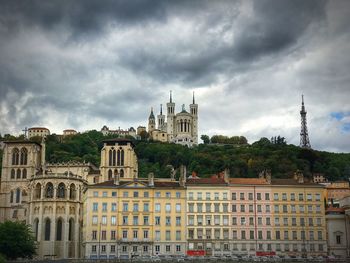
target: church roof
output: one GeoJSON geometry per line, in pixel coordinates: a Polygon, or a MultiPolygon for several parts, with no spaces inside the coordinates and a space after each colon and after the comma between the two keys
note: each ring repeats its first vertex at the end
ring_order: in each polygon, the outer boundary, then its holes
{"type": "Polygon", "coordinates": [[[133,147],[135,146],[133,141],[129,139],[125,138],[114,138],[116,139],[111,139],[103,140],[103,143],[106,143],[108,145],[116,145],[114,144],[118,143],[118,145],[127,145],[127,143],[130,143],[133,147]]]}
{"type": "Polygon", "coordinates": [[[149,118],[150,119],[155,119],[154,112],[153,114],[153,109],[152,107],[151,112],[149,118]]]}

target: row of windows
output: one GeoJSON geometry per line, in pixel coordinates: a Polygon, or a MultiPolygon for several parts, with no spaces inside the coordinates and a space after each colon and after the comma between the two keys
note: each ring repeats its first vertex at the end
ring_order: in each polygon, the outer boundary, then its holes
{"type": "MultiPolygon", "coordinates": [[[[220,218],[220,215],[216,215],[213,217],[210,215],[204,216],[200,215],[195,216],[188,216],[188,225],[195,225],[195,217],[196,219],[196,225],[200,226],[201,225],[229,225],[229,216],[225,215],[220,218]]],[[[256,217],[256,223],[254,217],[232,217],[232,225],[238,225],[238,219],[241,226],[242,225],[247,225],[247,223],[252,226],[256,224],[259,225],[263,225],[265,222],[265,225],[271,225],[271,217],[256,217]]],[[[315,219],[311,217],[307,218],[300,217],[297,222],[297,218],[293,217],[291,219],[283,218],[283,226],[306,226],[306,219],[309,226],[314,226],[315,219]]],[[[282,217],[280,222],[280,217],[274,217],[274,225],[279,226],[282,221],[282,217]]],[[[321,218],[316,218],[316,225],[321,227],[322,222],[321,218]]]]}
{"type": "MultiPolygon", "coordinates": [[[[141,250],[146,253],[151,251],[151,247],[147,245],[142,245],[144,246],[132,246],[130,247],[133,253],[136,253],[140,251],[141,250]]],[[[91,252],[93,253],[97,253],[97,249],[100,248],[100,252],[103,253],[107,253],[107,245],[103,245],[99,246],[95,245],[92,245],[91,248],[91,252]]],[[[116,251],[116,245],[110,245],[109,250],[110,253],[115,253],[116,251]]],[[[122,245],[124,246],[121,246],[121,252],[124,253],[128,252],[128,248],[130,248],[126,245],[122,245]]],[[[154,246],[155,252],[160,252],[161,248],[161,246],[160,245],[156,245],[154,246]]],[[[165,250],[166,252],[170,252],[171,250],[171,245],[165,245],[165,250]]],[[[175,245],[175,248],[176,252],[181,252],[181,245],[175,245]]]]}
{"type": "MultiPolygon", "coordinates": [[[[297,212],[296,207],[298,206],[294,205],[274,205],[274,212],[277,213],[281,212],[286,213],[290,213],[288,212],[295,213],[297,212]],[[282,206],[282,208],[280,211],[280,207],[282,206]]],[[[310,213],[315,212],[320,213],[321,211],[321,205],[308,205],[304,207],[305,206],[301,205],[299,207],[299,212],[302,213],[306,212],[304,208],[307,207],[307,212],[310,213]]]]}
{"type": "MultiPolygon", "coordinates": [[[[260,243],[256,244],[255,242],[249,244],[243,243],[241,244],[233,243],[230,249],[230,244],[224,243],[222,247],[221,244],[217,242],[218,243],[214,243],[214,250],[218,251],[222,249],[228,251],[228,250],[239,251],[248,251],[246,250],[255,251],[255,250],[262,251],[273,251],[271,250],[279,251],[283,251],[287,252],[292,251],[299,252],[297,251],[308,252],[308,251],[312,252],[316,251],[315,248],[317,244],[281,244],[278,243],[273,245],[269,243],[265,244],[266,243],[260,243]]],[[[189,243],[189,249],[204,249],[209,250],[213,249],[212,243],[189,243]]],[[[324,251],[324,244],[318,244],[318,251],[324,251]]]]}
{"type": "MultiPolygon", "coordinates": [[[[283,234],[283,240],[315,240],[315,232],[317,235],[317,239],[322,241],[324,236],[322,231],[307,231],[309,232],[303,231],[284,231],[276,230],[274,240],[282,240],[282,232],[283,234]],[[308,236],[305,235],[308,233],[308,236]]],[[[229,229],[223,229],[221,236],[221,229],[214,229],[214,236],[212,229],[196,229],[196,231],[193,229],[188,229],[188,235],[189,239],[220,239],[221,237],[224,239],[230,239],[229,233],[229,229]]],[[[270,240],[273,238],[272,235],[273,232],[269,230],[265,231],[257,230],[259,231],[253,230],[248,231],[246,230],[240,230],[242,231],[233,230],[231,239],[236,240],[253,240],[257,239],[262,240],[270,240]]]]}
{"type": "MultiPolygon", "coordinates": [[[[20,203],[21,201],[21,191],[18,187],[15,191],[11,191],[10,194],[10,203],[20,203]]],[[[26,196],[27,195],[25,191],[23,189],[22,196],[26,196]]]]}
{"type": "MultiPolygon", "coordinates": [[[[197,192],[196,200],[203,200],[203,193],[201,192],[197,192]]],[[[211,197],[212,193],[208,192],[206,192],[205,195],[205,199],[207,200],[211,200],[211,197]]],[[[229,193],[226,192],[222,193],[222,200],[228,200],[228,194],[229,193]]],[[[194,198],[194,194],[193,192],[189,192],[188,194],[188,198],[189,200],[193,200],[194,198]]],[[[214,195],[214,200],[219,200],[220,194],[219,192],[215,192],[214,195]]]]}
{"type": "Polygon", "coordinates": [[[115,150],[113,147],[110,151],[109,149],[109,166],[124,166],[124,150],[122,149],[115,150]]]}
{"type": "MultiPolygon", "coordinates": [[[[55,238],[55,240],[60,241],[64,240],[64,225],[63,220],[59,218],[56,223],[56,228],[53,232],[51,220],[48,218],[44,220],[43,231],[43,236],[45,241],[49,241],[55,238]],[[56,233],[54,238],[52,232],[56,233]]],[[[70,241],[74,240],[74,220],[71,218],[68,222],[68,240],[70,241]]],[[[39,219],[35,219],[34,222],[34,236],[36,241],[39,241],[39,219]]]]}
{"type": "MultiPolygon", "coordinates": [[[[148,230],[132,230],[131,232],[127,230],[122,230],[121,236],[122,240],[127,240],[130,238],[134,240],[132,241],[141,240],[149,240],[150,236],[150,231],[148,230]],[[130,237],[129,234],[133,234],[130,237]]],[[[107,236],[107,231],[103,229],[100,233],[100,237],[98,235],[98,231],[94,230],[93,230],[91,234],[91,239],[94,240],[100,239],[101,240],[117,240],[117,232],[114,230],[110,231],[109,236],[107,236]]],[[[171,240],[172,235],[170,230],[165,230],[167,231],[162,231],[164,232],[164,236],[167,241],[171,240]]],[[[154,232],[154,240],[159,241],[161,240],[161,231],[158,230],[154,232]]],[[[174,236],[177,241],[181,240],[183,232],[176,230],[174,236]]]]}
{"type": "MultiPolygon", "coordinates": [[[[138,216],[133,216],[132,219],[132,225],[150,225],[150,220],[149,216],[143,216],[142,218],[138,216]]],[[[163,219],[164,221],[163,225],[170,226],[172,225],[172,220],[170,216],[167,216],[163,219]]],[[[162,225],[162,221],[160,216],[156,216],[154,221],[154,225],[162,225]]],[[[123,216],[122,219],[122,225],[129,225],[129,216],[123,216]]],[[[117,217],[115,216],[111,216],[110,219],[110,225],[117,225],[117,217]]],[[[102,216],[101,219],[100,223],[103,225],[107,225],[108,221],[107,216],[102,216]]],[[[180,226],[181,224],[181,217],[177,216],[175,219],[175,222],[173,222],[176,226],[180,226]]],[[[93,216],[92,219],[92,225],[98,225],[99,221],[98,220],[98,216],[93,216]]]]}
{"type": "MultiPolygon", "coordinates": [[[[233,200],[254,200],[254,193],[247,193],[243,192],[237,193],[235,192],[231,194],[232,201],[233,200]]],[[[201,192],[196,192],[196,197],[194,192],[189,192],[188,195],[188,199],[190,200],[194,200],[194,198],[197,200],[203,200],[204,198],[204,194],[201,192]]],[[[297,196],[299,201],[304,201],[304,194],[300,193],[297,195],[295,193],[290,193],[289,198],[290,201],[297,201],[296,196],[297,196]]],[[[270,193],[256,193],[255,199],[258,200],[270,200],[270,193]]],[[[322,195],[318,194],[314,194],[313,198],[313,194],[309,193],[307,194],[306,195],[306,200],[309,201],[315,200],[316,201],[320,201],[322,195]]],[[[213,193],[207,192],[206,191],[205,196],[205,200],[211,200],[211,194],[213,193]]],[[[219,200],[220,193],[215,191],[214,196],[214,200],[219,200]]],[[[223,194],[222,192],[222,200],[227,200],[228,198],[228,193],[224,192],[223,194]]],[[[287,201],[287,193],[282,193],[281,197],[283,201],[287,201]]],[[[279,193],[274,193],[274,200],[276,201],[280,200],[279,197],[279,193]]]]}
{"type": "MultiPolygon", "coordinates": [[[[247,200],[253,200],[253,193],[239,193],[239,199],[237,197],[237,193],[232,193],[232,200],[247,200]]],[[[322,195],[318,194],[306,194],[306,201],[320,201],[322,195]]],[[[213,200],[228,200],[228,193],[222,193],[222,199],[219,198],[221,193],[215,191],[213,200]]],[[[164,197],[167,198],[172,198],[171,192],[165,192],[163,197],[161,192],[155,192],[155,197],[158,198],[164,197]]],[[[203,200],[203,192],[197,192],[196,200],[203,200]]],[[[206,191],[205,196],[205,200],[212,200],[211,197],[212,193],[206,191]]],[[[297,201],[295,193],[291,193],[289,201],[297,201]]],[[[188,196],[188,200],[194,200],[194,193],[189,191],[188,196]]],[[[298,197],[298,201],[304,201],[304,194],[299,192],[298,197]]],[[[135,198],[140,197],[138,191],[134,191],[130,197],[134,197],[135,198]]],[[[256,193],[256,200],[262,200],[263,194],[261,193],[256,193]]],[[[129,192],[125,191],[122,193],[122,197],[126,198],[129,197],[129,192]]],[[[282,201],[287,201],[287,193],[282,193],[282,201]]],[[[279,193],[274,193],[274,200],[276,201],[280,200],[279,197],[279,193]]],[[[270,200],[270,196],[269,192],[264,194],[265,200],[270,200]]],[[[181,193],[176,191],[175,196],[177,198],[181,198],[181,193]]],[[[99,197],[99,191],[94,191],[94,197],[99,197]]],[[[102,197],[108,197],[108,192],[102,192],[102,197]]],[[[149,192],[144,192],[144,197],[149,198],[149,192]]],[[[117,192],[112,192],[112,197],[117,197],[117,192]]]]}
{"type": "MultiPolygon", "coordinates": [[[[132,206],[132,212],[140,212],[140,204],[138,203],[133,203],[132,206]]],[[[166,203],[164,207],[166,213],[172,212],[171,211],[172,204],[168,203],[166,203]]],[[[122,206],[122,211],[125,212],[129,212],[129,203],[123,203],[122,206]]],[[[150,211],[150,207],[149,203],[143,203],[143,212],[148,212],[150,211]]],[[[157,202],[154,206],[154,211],[157,212],[161,212],[161,204],[157,202]]],[[[108,203],[102,203],[102,212],[108,212],[108,203]]],[[[99,210],[98,207],[98,202],[94,203],[93,204],[92,208],[93,212],[97,212],[99,210]]],[[[117,204],[115,203],[111,203],[111,209],[112,213],[117,211],[117,204]]],[[[176,205],[175,203],[175,212],[181,212],[181,204],[177,203],[176,205]]]]}
{"type": "Polygon", "coordinates": [[[11,169],[10,176],[11,179],[26,179],[27,177],[27,170],[26,168],[22,169],[20,169],[18,168],[17,170],[13,169],[11,169]]]}
{"type": "MultiPolygon", "coordinates": [[[[211,224],[217,225],[221,225],[219,224],[225,225],[229,225],[229,216],[222,216],[222,221],[220,215],[215,215],[213,218],[210,214],[209,216],[205,216],[205,224],[208,225],[213,225],[211,224]],[[214,221],[213,219],[214,217],[214,221]]],[[[204,224],[203,219],[204,221],[204,217],[201,215],[197,215],[196,217],[197,221],[197,225],[199,225],[199,226],[204,224]]],[[[194,225],[194,216],[188,216],[188,225],[194,225]]]]}
{"type": "Polygon", "coordinates": [[[12,165],[27,165],[28,157],[28,151],[27,149],[23,147],[20,151],[18,148],[14,148],[12,151],[12,165]]]}
{"type": "MultiPolygon", "coordinates": [[[[167,198],[173,198],[171,197],[181,198],[181,193],[176,191],[175,196],[171,196],[171,192],[165,192],[163,196],[162,197],[162,193],[157,191],[156,193],[155,191],[155,197],[158,198],[164,197],[167,198]]],[[[130,197],[137,198],[141,197],[140,193],[141,192],[137,191],[130,192],[130,196],[128,191],[124,191],[122,194],[122,198],[126,198],[130,197]]],[[[144,198],[149,198],[149,192],[146,191],[142,193],[144,198]]],[[[107,190],[102,192],[102,197],[109,197],[107,190]]],[[[94,197],[99,197],[99,191],[94,191],[93,194],[94,197]]],[[[111,197],[117,197],[117,192],[113,191],[112,193],[111,191],[111,197]]]]}
{"type": "MultiPolygon", "coordinates": [[[[68,198],[72,200],[76,199],[76,192],[77,192],[75,184],[70,184],[69,191],[66,189],[66,185],[63,183],[59,183],[57,187],[56,193],[56,197],[59,198],[68,198]]],[[[44,192],[44,198],[53,198],[54,196],[54,185],[50,182],[46,184],[44,192]]],[[[40,183],[37,183],[34,190],[34,199],[40,199],[41,197],[41,193],[42,187],[40,183]]]]}
{"type": "MultiPolygon", "coordinates": [[[[228,203],[222,203],[224,204],[218,203],[214,203],[214,210],[212,210],[212,203],[205,203],[205,211],[208,212],[229,212],[228,209],[228,203]],[[222,206],[222,209],[219,208],[222,206]]],[[[197,203],[196,206],[196,212],[194,208],[195,203],[189,203],[188,206],[188,212],[192,213],[195,212],[199,213],[204,212],[203,209],[203,203],[197,203]]]]}

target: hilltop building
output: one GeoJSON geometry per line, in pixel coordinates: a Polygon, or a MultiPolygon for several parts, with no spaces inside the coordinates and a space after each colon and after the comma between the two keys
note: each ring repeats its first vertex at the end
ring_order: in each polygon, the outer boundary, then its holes
{"type": "Polygon", "coordinates": [[[198,144],[198,104],[195,103],[195,98],[193,93],[192,103],[189,106],[190,111],[187,112],[183,103],[182,108],[180,113],[175,113],[175,104],[172,99],[172,94],[170,91],[170,97],[169,101],[166,105],[167,109],[167,113],[166,117],[163,113],[162,105],[160,105],[160,112],[157,116],[157,123],[152,107],[148,120],[148,132],[153,140],[156,140],[164,142],[171,142],[179,144],[186,145],[190,146],[198,144]]]}
{"type": "Polygon", "coordinates": [[[67,129],[63,130],[63,136],[65,136],[76,135],[78,132],[76,130],[72,129],[67,129]]]}
{"type": "Polygon", "coordinates": [[[136,140],[138,137],[138,136],[135,129],[132,127],[126,130],[120,129],[120,126],[119,128],[115,130],[110,130],[105,124],[101,129],[101,131],[104,136],[109,135],[116,135],[120,137],[131,136],[135,138],[136,140]]]}
{"type": "Polygon", "coordinates": [[[33,137],[47,137],[45,136],[50,135],[50,130],[44,127],[32,127],[28,129],[25,129],[25,133],[29,132],[28,133],[28,139],[32,138],[33,137]]]}

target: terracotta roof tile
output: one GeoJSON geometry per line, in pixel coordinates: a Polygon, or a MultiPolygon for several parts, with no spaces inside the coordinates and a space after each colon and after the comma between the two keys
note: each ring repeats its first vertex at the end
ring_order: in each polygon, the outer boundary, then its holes
{"type": "Polygon", "coordinates": [[[272,185],[295,185],[304,186],[302,185],[315,186],[324,187],[324,186],[319,184],[308,181],[304,181],[303,183],[298,183],[296,180],[292,179],[272,179],[271,182],[272,185]]]}
{"type": "Polygon", "coordinates": [[[230,184],[241,184],[258,185],[268,185],[268,183],[265,179],[261,178],[230,178],[230,184]]]}
{"type": "Polygon", "coordinates": [[[193,185],[197,185],[195,184],[202,185],[206,185],[204,184],[213,185],[227,185],[223,178],[218,178],[213,177],[209,178],[192,178],[187,180],[186,184],[193,185]]]}

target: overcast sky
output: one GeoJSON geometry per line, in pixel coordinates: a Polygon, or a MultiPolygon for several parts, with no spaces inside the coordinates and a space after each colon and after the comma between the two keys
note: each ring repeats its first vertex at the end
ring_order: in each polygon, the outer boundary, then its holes
{"type": "Polygon", "coordinates": [[[269,0],[243,1],[144,1],[66,1],[0,1],[0,133],[20,134],[24,127],[43,126],[58,134],[64,129],[71,128],[81,131],[93,129],[100,130],[104,124],[113,129],[146,126],[151,106],[158,113],[160,105],[169,101],[169,91],[172,90],[177,112],[181,110],[181,105],[191,103],[193,90],[199,107],[199,134],[244,135],[251,143],[262,137],[284,136],[288,143],[299,145],[301,95],[304,94],[310,140],[313,149],[350,153],[350,1],[296,1],[269,0]]]}

